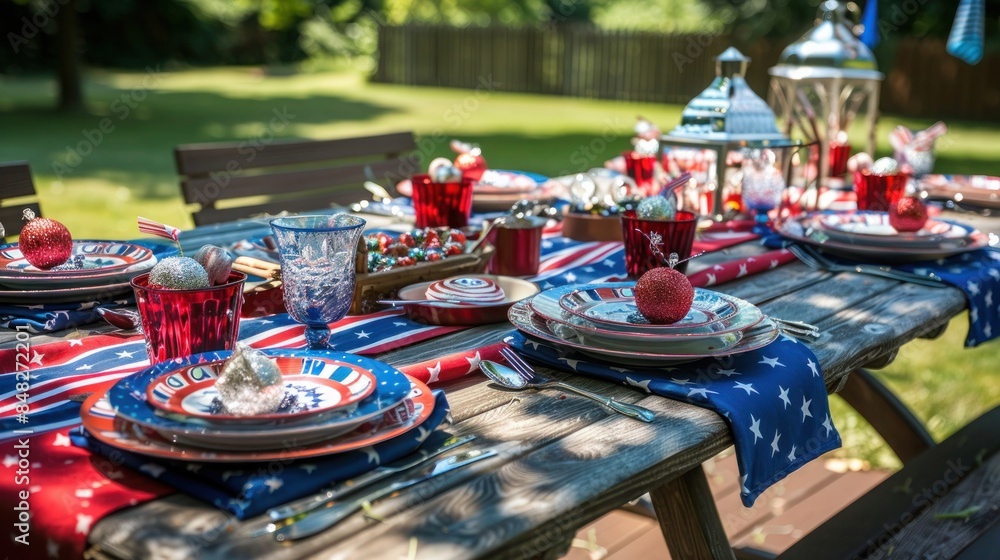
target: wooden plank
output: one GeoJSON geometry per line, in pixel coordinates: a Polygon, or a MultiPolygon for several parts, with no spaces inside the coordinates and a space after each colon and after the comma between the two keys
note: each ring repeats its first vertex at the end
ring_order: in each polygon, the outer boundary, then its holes
{"type": "Polygon", "coordinates": [[[241,169],[256,169],[268,167],[285,166],[359,157],[414,151],[416,147],[412,132],[398,132],[364,137],[323,140],[278,140],[256,147],[248,141],[181,145],[174,150],[178,174],[193,177],[226,170],[230,162],[236,162],[241,169]]]}
{"type": "Polygon", "coordinates": [[[882,560],[886,558],[952,558],[968,546],[1000,521],[1000,453],[995,453],[983,465],[979,466],[963,480],[906,526],[870,556],[870,560],[882,560]],[[961,512],[971,512],[966,517],[947,518],[961,512]]]}
{"type": "MultiPolygon", "coordinates": [[[[658,535],[660,531],[656,521],[647,517],[620,510],[615,510],[596,521],[581,528],[575,539],[589,543],[589,538],[593,537],[595,545],[601,549],[609,556],[646,533],[651,531],[658,535]]],[[[562,560],[593,560],[594,557],[590,551],[582,546],[573,546],[562,560]]],[[[632,556],[632,558],[648,558],[652,556],[632,556]]],[[[664,544],[663,551],[667,552],[664,544]]]]}
{"type": "Polygon", "coordinates": [[[703,470],[700,465],[678,478],[670,481],[650,492],[659,523],[672,557],[697,560],[726,559],[733,560],[734,556],[724,530],[703,470]]]}
{"type": "Polygon", "coordinates": [[[282,171],[253,175],[232,174],[224,172],[217,176],[190,178],[181,182],[185,202],[211,206],[217,201],[244,197],[305,192],[326,188],[334,190],[338,187],[351,186],[361,193],[361,185],[370,176],[385,184],[393,185],[401,179],[411,174],[418,165],[412,155],[374,162],[302,170],[282,171]]]}
{"type": "Polygon", "coordinates": [[[0,163],[0,200],[25,196],[31,196],[36,194],[29,163],[25,161],[17,161],[13,162],[0,163]]]}
{"type": "Polygon", "coordinates": [[[23,210],[27,208],[32,210],[38,216],[42,215],[38,202],[32,202],[25,204],[19,204],[15,206],[4,207],[0,207],[0,224],[3,224],[5,231],[5,236],[13,236],[19,234],[25,223],[22,218],[23,210]]]}
{"type": "Polygon", "coordinates": [[[862,496],[836,516],[795,544],[781,556],[786,560],[815,558],[819,552],[828,557],[844,558],[867,554],[888,542],[885,534],[902,531],[906,522],[916,518],[916,514],[944,495],[972,470],[984,453],[1000,446],[1000,406],[985,414],[915,459],[871,491],[862,496]]]}

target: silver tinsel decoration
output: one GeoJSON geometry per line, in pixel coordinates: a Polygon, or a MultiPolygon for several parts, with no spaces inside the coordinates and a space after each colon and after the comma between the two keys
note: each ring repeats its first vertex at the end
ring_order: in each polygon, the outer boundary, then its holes
{"type": "Polygon", "coordinates": [[[215,385],[224,409],[228,413],[239,416],[249,416],[272,413],[278,409],[285,395],[285,389],[282,375],[276,363],[260,351],[238,343],[233,353],[225,364],[222,372],[215,385]]]}

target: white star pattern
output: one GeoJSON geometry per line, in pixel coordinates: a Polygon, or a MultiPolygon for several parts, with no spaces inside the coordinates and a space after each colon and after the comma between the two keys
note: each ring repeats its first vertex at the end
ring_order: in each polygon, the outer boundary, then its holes
{"type": "Polygon", "coordinates": [[[479,351],[476,352],[474,356],[464,358],[470,363],[470,367],[467,373],[471,373],[478,369],[480,365],[482,359],[479,351]]]}
{"type": "Polygon", "coordinates": [[[89,364],[85,364],[76,368],[76,371],[88,371],[92,369],[93,365],[89,364]]]}
{"type": "Polygon", "coordinates": [[[974,323],[978,322],[978,308],[976,307],[972,307],[970,311],[970,319],[972,323],[974,323]]]}
{"type": "Polygon", "coordinates": [[[717,278],[715,274],[711,273],[706,273],[707,279],[707,284],[708,286],[715,285],[717,280],[717,278]]]}
{"type": "Polygon", "coordinates": [[[795,455],[796,447],[793,443],[791,450],[788,456],[788,460],[791,462],[795,460],[795,455]]]}
{"type": "Polygon", "coordinates": [[[566,363],[572,370],[577,371],[577,366],[579,362],[579,360],[564,358],[566,357],[562,357],[558,359],[561,361],[567,362],[566,363]]]}
{"type": "Polygon", "coordinates": [[[725,269],[725,267],[721,265],[717,264],[718,265],[714,265],[713,270],[720,271],[724,271],[725,269]]]}
{"type": "Polygon", "coordinates": [[[810,359],[807,360],[807,365],[809,368],[811,372],[813,377],[818,377],[820,376],[819,372],[817,368],[817,364],[810,359]]]}
{"type": "Polygon", "coordinates": [[[774,269],[775,268],[779,265],[779,260],[777,259],[772,259],[770,262],[769,267],[770,269],[774,269]]]}
{"type": "Polygon", "coordinates": [[[743,277],[747,275],[748,273],[747,267],[747,263],[743,263],[739,264],[739,270],[737,276],[737,278],[743,277]]]}
{"type": "Polygon", "coordinates": [[[66,435],[62,433],[57,433],[53,442],[51,446],[66,447],[71,447],[71,442],[70,438],[66,435]]]}
{"type": "Polygon", "coordinates": [[[999,270],[995,268],[991,268],[988,272],[988,273],[994,280],[999,281],[1000,281],[1000,270],[999,270]]]}
{"type": "Polygon", "coordinates": [[[429,376],[428,383],[434,383],[438,381],[439,377],[442,368],[440,360],[432,367],[427,368],[429,376]]]}
{"type": "Polygon", "coordinates": [[[778,444],[781,436],[781,434],[776,430],[774,438],[772,441],[771,446],[772,453],[771,457],[773,458],[775,454],[780,451],[778,444]]]}
{"type": "Polygon", "coordinates": [[[166,469],[163,467],[154,463],[147,463],[140,466],[138,470],[145,472],[154,478],[158,478],[166,469]]]}
{"type": "Polygon", "coordinates": [[[416,438],[418,442],[422,443],[431,435],[432,431],[421,425],[418,429],[417,438],[416,438]]]}
{"type": "Polygon", "coordinates": [[[69,345],[70,347],[77,346],[83,346],[83,340],[78,338],[74,339],[70,339],[69,341],[69,345]]]}
{"type": "Polygon", "coordinates": [[[409,324],[408,323],[400,321],[397,321],[393,322],[393,325],[399,327],[405,327],[409,324]]]}
{"type": "Polygon", "coordinates": [[[752,387],[752,383],[745,384],[740,382],[735,382],[733,388],[742,390],[746,391],[748,397],[752,393],[759,394],[757,390],[752,387]]]}
{"type": "Polygon", "coordinates": [[[5,455],[3,462],[4,468],[10,468],[18,463],[18,457],[11,455],[5,455]]]}
{"type": "Polygon", "coordinates": [[[682,379],[673,377],[672,376],[671,381],[679,385],[683,386],[688,385],[693,383],[688,379],[682,379]]]}
{"type": "Polygon", "coordinates": [[[89,516],[81,513],[77,513],[76,516],[76,522],[75,533],[80,534],[85,536],[88,535],[91,525],[93,521],[93,516],[89,516]]]}
{"type": "Polygon", "coordinates": [[[968,291],[971,295],[975,296],[980,294],[980,288],[978,283],[970,280],[968,281],[966,286],[968,291]]]}
{"type": "Polygon", "coordinates": [[[992,336],[992,329],[991,324],[987,323],[983,328],[983,332],[984,334],[987,338],[991,338],[992,336]]]}
{"type": "Polygon", "coordinates": [[[709,393],[714,394],[719,394],[718,392],[712,391],[705,388],[693,388],[689,390],[688,397],[690,398],[697,394],[701,395],[703,398],[707,399],[709,393]]]}
{"type": "Polygon", "coordinates": [[[784,364],[780,363],[778,357],[771,358],[763,357],[759,363],[763,364],[767,364],[773,368],[777,366],[785,367],[784,364]]]}
{"type": "Polygon", "coordinates": [[[587,273],[591,273],[595,272],[595,269],[591,266],[587,266],[582,269],[582,271],[587,273]]]}
{"type": "Polygon", "coordinates": [[[788,389],[784,389],[779,384],[779,398],[784,404],[784,410],[791,404],[788,394],[788,389]]]}
{"type": "Polygon", "coordinates": [[[748,477],[748,475],[741,475],[740,477],[741,493],[744,494],[749,494],[749,490],[746,486],[746,482],[748,477]]]}
{"type": "Polygon", "coordinates": [[[283,486],[283,481],[279,478],[273,476],[264,480],[264,484],[268,487],[269,493],[273,493],[279,489],[283,486]]]}
{"type": "Polygon", "coordinates": [[[576,275],[572,272],[568,272],[562,276],[566,279],[567,283],[575,283],[577,279],[576,275]]]}
{"type": "Polygon", "coordinates": [[[800,409],[803,415],[802,422],[805,422],[805,417],[812,417],[809,407],[812,401],[811,399],[807,400],[803,395],[803,403],[800,409]]]}
{"type": "Polygon", "coordinates": [[[362,331],[354,333],[357,337],[359,339],[368,339],[371,333],[367,333],[366,331],[362,330],[362,331]]]}
{"type": "Polygon", "coordinates": [[[135,353],[135,351],[129,351],[123,350],[120,352],[116,353],[117,356],[122,359],[133,358],[135,353]]]}
{"type": "Polygon", "coordinates": [[[375,463],[376,465],[380,464],[380,456],[378,452],[372,447],[368,447],[363,450],[368,457],[368,463],[375,463]]]}
{"type": "Polygon", "coordinates": [[[626,383],[631,386],[641,389],[647,393],[652,393],[648,386],[651,380],[637,381],[631,378],[626,376],[626,383]]]}
{"type": "Polygon", "coordinates": [[[827,414],[825,419],[822,425],[825,430],[825,436],[828,437],[833,428],[829,414],[827,414]]]}
{"type": "Polygon", "coordinates": [[[613,267],[616,265],[615,261],[614,261],[610,259],[605,259],[602,263],[604,266],[609,267],[613,267]]]}
{"type": "Polygon", "coordinates": [[[756,444],[757,440],[764,438],[760,431],[760,419],[755,419],[751,413],[751,425],[749,429],[754,436],[754,444],[756,444]]]}
{"type": "Polygon", "coordinates": [[[318,467],[316,465],[312,464],[302,464],[304,465],[299,465],[299,467],[306,471],[307,474],[311,474],[315,471],[316,471],[318,467]]]}
{"type": "Polygon", "coordinates": [[[42,365],[42,361],[44,357],[44,354],[36,351],[34,351],[34,354],[31,363],[34,363],[40,366],[42,365]]]}
{"type": "Polygon", "coordinates": [[[984,297],[984,300],[987,307],[992,307],[993,303],[993,292],[992,290],[988,290],[984,297]]]}
{"type": "Polygon", "coordinates": [[[720,369],[716,372],[720,375],[722,375],[728,378],[734,375],[743,375],[734,369],[720,369]]]}

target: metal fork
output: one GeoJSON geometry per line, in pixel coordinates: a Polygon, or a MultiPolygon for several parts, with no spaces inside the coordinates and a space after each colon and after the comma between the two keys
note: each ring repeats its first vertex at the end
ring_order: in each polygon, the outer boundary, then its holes
{"type": "Polygon", "coordinates": [[[631,418],[645,422],[653,422],[656,413],[648,409],[634,404],[620,402],[612,398],[588,391],[560,381],[547,378],[539,374],[512,349],[505,347],[500,350],[501,354],[512,368],[527,384],[536,389],[549,388],[557,388],[575,393],[599,402],[615,412],[625,415],[631,418]]]}
{"type": "Polygon", "coordinates": [[[947,287],[938,276],[924,276],[904,271],[892,269],[886,266],[866,265],[859,264],[855,265],[847,265],[836,263],[823,256],[813,248],[800,245],[790,245],[786,248],[806,265],[813,269],[834,272],[852,272],[934,287],[947,287]]]}

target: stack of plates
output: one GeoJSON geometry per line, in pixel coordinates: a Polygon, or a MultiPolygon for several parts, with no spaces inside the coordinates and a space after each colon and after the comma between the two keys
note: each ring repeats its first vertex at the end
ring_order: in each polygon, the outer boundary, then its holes
{"type": "Polygon", "coordinates": [[[786,220],[778,226],[778,231],[784,236],[800,242],[815,245],[832,254],[856,258],[874,258],[889,262],[903,262],[938,259],[988,246],[988,237],[971,227],[949,221],[929,219],[922,230],[915,232],[897,232],[889,223],[888,212],[860,211],[847,213],[819,213],[786,220]]]}
{"type": "Polygon", "coordinates": [[[31,266],[23,256],[17,243],[0,246],[0,303],[32,304],[78,302],[108,298],[131,290],[129,283],[131,278],[152,268],[157,263],[157,256],[151,248],[138,244],[114,241],[76,240],[73,244],[72,261],[80,264],[80,268],[71,268],[65,265],[49,270],[41,270],[31,266]]]}
{"type": "Polygon", "coordinates": [[[360,449],[398,436],[421,424],[433,411],[434,396],[427,386],[384,363],[355,355],[324,351],[279,349],[265,351],[280,367],[287,387],[296,391],[294,403],[270,414],[249,417],[227,414],[217,405],[215,383],[230,352],[208,353],[160,364],[123,379],[106,391],[90,396],[81,409],[82,424],[96,439],[119,449],[165,459],[211,462],[265,461],[314,457],[360,449]]]}
{"type": "Polygon", "coordinates": [[[778,335],[777,327],[753,304],[726,294],[696,288],[692,308],[684,319],[671,325],[651,325],[639,312],[635,304],[633,292],[634,282],[565,286],[547,290],[514,305],[509,312],[509,318],[516,328],[529,336],[603,360],[630,365],[657,366],[686,362],[702,358],[729,355],[758,349],[772,342],[778,335]]]}

